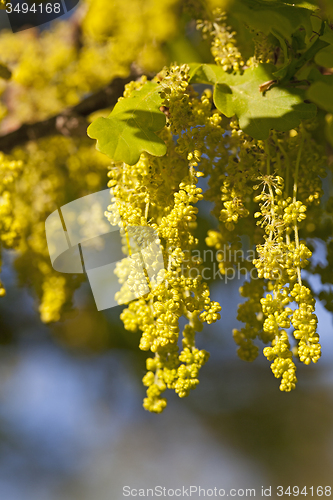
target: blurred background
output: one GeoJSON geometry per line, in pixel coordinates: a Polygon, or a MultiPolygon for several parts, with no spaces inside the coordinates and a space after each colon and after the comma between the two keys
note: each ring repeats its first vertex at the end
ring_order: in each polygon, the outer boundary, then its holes
{"type": "MultiPolygon", "coordinates": [[[[139,335],[125,331],[119,317],[121,307],[98,312],[88,283],[84,281],[75,291],[73,305],[54,323],[46,324],[41,322],[37,297],[18,276],[14,250],[5,250],[2,255],[2,280],[6,285],[7,295],[0,300],[0,498],[6,500],[117,500],[123,498],[122,489],[125,485],[138,489],[155,487],[180,488],[192,485],[204,488],[256,488],[258,497],[262,488],[275,487],[333,486],[333,338],[332,318],[318,301],[319,330],[323,353],[319,364],[310,366],[297,365],[298,387],[291,393],[281,393],[267,361],[262,354],[254,363],[248,364],[237,357],[231,330],[237,326],[236,320],[240,281],[212,283],[212,299],[221,301],[221,321],[204,329],[198,337],[198,346],[211,352],[210,360],[201,371],[200,385],[188,398],[180,399],[171,391],[167,391],[168,406],[162,415],[149,414],[141,407],[145,391],[141,381],[145,371],[146,354],[138,349],[139,335]]],[[[191,59],[194,49],[206,55],[204,47],[176,39],[165,47],[169,60],[183,52],[183,60],[191,59]]],[[[203,206],[202,231],[208,228],[209,208],[203,206]]],[[[35,112],[42,118],[55,109],[46,110],[40,105],[35,112]]],[[[321,250],[316,253],[317,262],[326,263],[321,250]]],[[[17,115],[13,120],[7,119],[7,126],[17,126],[17,115]]],[[[88,187],[94,192],[100,188],[97,181],[88,187]]],[[[313,277],[308,280],[319,292],[319,285],[313,277]]],[[[21,99],[28,108],[25,116],[31,116],[30,103],[21,99]]]]}
{"type": "Polygon", "coordinates": [[[75,294],[75,307],[66,319],[48,327],[41,323],[33,299],[23,290],[18,288],[8,253],[5,257],[3,275],[9,285],[6,296],[0,303],[1,332],[0,367],[0,497],[11,500],[95,499],[102,500],[123,498],[121,489],[126,485],[136,488],[147,488],[159,485],[171,488],[194,485],[204,488],[257,488],[257,493],[262,486],[324,486],[332,484],[333,458],[333,365],[332,319],[318,303],[319,325],[323,354],[319,364],[307,367],[298,365],[298,388],[291,393],[281,393],[263,354],[251,365],[238,359],[231,332],[235,324],[239,281],[213,285],[212,296],[222,304],[222,319],[216,324],[206,328],[199,336],[199,346],[211,352],[211,358],[202,370],[200,385],[188,398],[180,399],[168,390],[168,407],[162,415],[149,414],[142,407],[144,392],[141,379],[145,372],[145,354],[138,350],[139,336],[124,330],[119,319],[120,307],[102,312],[96,310],[89,284],[85,282],[75,294]]]}

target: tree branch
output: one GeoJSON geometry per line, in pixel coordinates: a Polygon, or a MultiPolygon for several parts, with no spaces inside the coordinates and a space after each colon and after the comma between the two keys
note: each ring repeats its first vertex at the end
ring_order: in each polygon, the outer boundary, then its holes
{"type": "Polygon", "coordinates": [[[87,125],[86,117],[95,111],[114,106],[123,93],[125,84],[139,77],[141,75],[134,71],[126,78],[116,78],[105,88],[89,96],[75,106],[66,109],[57,115],[42,121],[30,124],[24,124],[17,129],[0,137],[0,151],[8,153],[15,147],[21,145],[30,140],[35,140],[52,135],[78,136],[82,136],[86,135],[87,125]]]}

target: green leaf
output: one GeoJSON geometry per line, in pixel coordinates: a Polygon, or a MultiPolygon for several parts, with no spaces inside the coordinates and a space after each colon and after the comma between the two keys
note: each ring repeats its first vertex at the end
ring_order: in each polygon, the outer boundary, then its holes
{"type": "Polygon", "coordinates": [[[276,37],[280,44],[281,49],[282,48],[284,56],[284,62],[282,66],[279,70],[274,73],[274,76],[278,79],[280,79],[285,78],[288,72],[288,68],[292,60],[288,53],[288,49],[285,41],[283,37],[277,32],[273,29],[272,34],[276,37]]]}
{"type": "MultiPolygon", "coordinates": [[[[308,64],[308,62],[314,59],[317,53],[318,53],[329,45],[329,43],[323,40],[319,37],[298,59],[293,59],[284,69],[284,77],[283,75],[279,83],[284,84],[289,81],[308,64]]],[[[274,75],[280,74],[279,72],[275,72],[274,75]]]]}
{"type": "Polygon", "coordinates": [[[302,35],[300,31],[296,32],[292,37],[292,44],[293,50],[306,49],[298,58],[291,58],[288,62],[288,50],[284,40],[279,34],[273,31],[274,36],[278,39],[284,52],[284,65],[276,72],[274,74],[277,78],[283,84],[289,81],[310,61],[314,59],[318,53],[329,46],[330,42],[325,40],[324,34],[327,27],[326,23],[323,20],[318,27],[319,37],[307,47],[304,40],[305,34],[302,35]]]}
{"type": "Polygon", "coordinates": [[[0,77],[4,79],[10,79],[12,74],[8,67],[2,63],[0,63],[0,77]]]}
{"type": "Polygon", "coordinates": [[[94,121],[88,128],[88,136],[97,140],[96,149],[105,154],[115,161],[122,161],[130,165],[135,164],[139,159],[141,153],[145,151],[154,156],[163,156],[166,152],[166,146],[163,140],[154,133],[160,130],[165,126],[165,116],[159,109],[162,103],[162,99],[158,93],[160,89],[158,84],[151,82],[147,82],[141,89],[132,93],[130,97],[119,100],[110,115],[106,118],[101,117],[94,121]]]}
{"type": "Polygon", "coordinates": [[[333,66],[333,48],[330,44],[330,46],[323,49],[316,54],[315,59],[316,64],[327,68],[332,68],[333,66]]]}
{"type": "MultiPolygon", "coordinates": [[[[293,6],[295,7],[307,9],[313,11],[318,10],[319,8],[316,0],[306,1],[308,0],[281,0],[280,3],[287,5],[293,6]]],[[[271,0],[267,0],[265,1],[271,2],[271,0]]]]}
{"type": "Polygon", "coordinates": [[[311,2],[298,1],[296,0],[291,3],[284,1],[243,0],[236,0],[232,5],[232,13],[246,24],[249,24],[256,29],[260,30],[267,35],[273,31],[277,32],[291,43],[291,35],[301,27],[305,28],[307,35],[311,36],[312,32],[311,17],[311,11],[315,9],[311,2]]]}
{"type": "Polygon", "coordinates": [[[224,72],[222,67],[214,65],[192,65],[190,73],[191,77],[190,83],[206,83],[215,84],[214,101],[217,108],[227,117],[238,116],[240,127],[248,134],[257,139],[267,139],[270,129],[286,131],[298,126],[301,120],[313,118],[316,114],[316,105],[304,103],[304,91],[290,87],[276,86],[264,92],[260,92],[259,86],[274,79],[275,66],[271,64],[262,64],[255,68],[246,70],[243,74],[233,74],[224,72]]]}
{"type": "Polygon", "coordinates": [[[329,46],[324,48],[317,53],[315,57],[315,61],[319,66],[323,66],[324,67],[329,68],[333,67],[333,32],[331,28],[326,24],[324,33],[321,37],[321,39],[330,44],[329,46]]]}
{"type": "Polygon", "coordinates": [[[307,97],[313,102],[321,108],[328,112],[333,113],[333,75],[321,75],[318,70],[310,72],[309,79],[310,80],[314,78],[315,73],[319,73],[318,78],[310,87],[307,92],[307,97]]]}
{"type": "Polygon", "coordinates": [[[189,83],[193,83],[214,84],[223,81],[227,82],[229,77],[230,77],[229,81],[232,83],[234,76],[224,71],[221,66],[216,65],[212,64],[207,64],[193,63],[189,64],[190,68],[189,75],[189,83]]]}
{"type": "Polygon", "coordinates": [[[325,132],[327,140],[330,142],[331,146],[333,146],[333,115],[331,114],[327,114],[325,118],[326,125],[325,128],[325,132]]]}
{"type": "Polygon", "coordinates": [[[328,112],[333,112],[333,75],[322,75],[318,69],[313,68],[309,74],[307,79],[313,83],[307,91],[307,97],[318,106],[328,112]]]}

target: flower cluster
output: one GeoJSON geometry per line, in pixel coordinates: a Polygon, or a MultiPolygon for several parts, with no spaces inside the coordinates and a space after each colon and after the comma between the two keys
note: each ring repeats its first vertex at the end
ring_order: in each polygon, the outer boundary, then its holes
{"type": "Polygon", "coordinates": [[[318,201],[322,195],[321,178],[325,176],[324,166],[326,159],[321,149],[312,142],[310,131],[311,125],[305,122],[300,128],[287,134],[272,132],[269,141],[254,141],[241,131],[236,121],[230,121],[230,131],[224,146],[228,153],[224,153],[223,148],[214,151],[215,157],[210,168],[210,188],[204,196],[215,204],[213,212],[220,222],[219,230],[210,230],[205,242],[217,250],[222,248],[232,250],[219,257],[219,268],[222,273],[237,263],[237,259],[230,260],[228,255],[237,256],[237,250],[242,249],[241,236],[247,235],[250,248],[256,247],[257,255],[252,264],[245,261],[241,263],[251,269],[251,279],[242,285],[239,293],[247,300],[239,305],[237,319],[245,324],[242,328],[232,330],[241,360],[252,361],[258,356],[258,348],[255,344],[255,338],[271,346],[264,349],[264,354],[272,363],[271,367],[274,375],[281,379],[280,388],[283,392],[295,389],[296,379],[295,359],[309,365],[310,361],[317,362],[320,356],[319,337],[316,330],[317,322],[311,290],[302,284],[301,271],[308,266],[311,252],[305,241],[299,239],[299,231],[311,236],[316,226],[313,222],[318,201]],[[253,276],[253,265],[257,275],[253,276]],[[290,337],[292,326],[294,330],[290,337]]]}
{"type": "Polygon", "coordinates": [[[254,55],[248,59],[245,66],[254,67],[261,63],[272,63],[276,64],[279,58],[280,48],[275,45],[272,41],[272,36],[266,36],[263,32],[255,30],[250,30],[253,31],[254,55]]]}
{"type": "MultiPolygon", "coordinates": [[[[9,158],[7,158],[1,152],[0,157],[0,242],[4,248],[17,248],[21,234],[21,225],[15,213],[13,198],[15,199],[16,187],[16,182],[22,172],[23,166],[22,161],[15,161],[9,158]]],[[[4,296],[6,291],[0,279],[0,296],[4,296]]],[[[0,270],[1,268],[1,253],[0,255],[0,270]]]]}
{"type": "MultiPolygon", "coordinates": [[[[174,193],[173,201],[162,210],[160,205],[156,206],[154,187],[150,191],[151,202],[149,226],[155,229],[163,245],[166,270],[162,275],[160,280],[153,283],[149,280],[150,291],[140,298],[131,302],[121,315],[125,328],[132,331],[139,329],[143,332],[140,342],[141,350],[149,350],[156,356],[147,360],[147,373],[142,382],[148,387],[144,407],[152,412],[161,412],[166,405],[166,399],[160,396],[167,388],[172,389],[181,397],[187,396],[198,383],[198,374],[200,367],[208,360],[208,354],[204,351],[197,349],[195,343],[195,331],[201,331],[203,322],[212,323],[220,318],[219,312],[221,308],[219,304],[210,300],[208,285],[202,281],[201,276],[192,277],[183,266],[180,274],[180,266],[185,260],[184,250],[193,249],[198,243],[192,232],[196,219],[197,209],[193,205],[202,198],[201,189],[195,185],[200,174],[189,167],[193,175],[182,180],[174,193]],[[179,328],[179,318],[184,315],[188,320],[183,332],[183,351],[179,352],[178,346],[179,328]]],[[[122,210],[120,223],[127,225],[131,214],[122,210]]],[[[131,177],[137,188],[140,182],[138,176],[132,176],[141,160],[131,170],[131,177]]],[[[113,187],[113,194],[120,193],[119,182],[117,191],[113,187]]],[[[147,220],[137,222],[144,226],[148,224],[147,220]]],[[[138,286],[138,274],[134,282],[138,286]]],[[[137,197],[136,204],[140,203],[140,197],[137,197]]]]}
{"type": "MultiPolygon", "coordinates": [[[[11,119],[14,124],[33,120],[37,121],[58,113],[66,107],[75,105],[89,93],[109,84],[115,77],[128,77],[132,63],[136,60],[137,67],[149,71],[157,72],[166,62],[163,45],[178,32],[179,26],[175,8],[179,0],[165,0],[147,3],[143,10],[141,0],[129,0],[125,2],[118,0],[111,2],[107,0],[81,0],[79,8],[71,18],[64,21],[58,20],[47,30],[24,30],[17,33],[6,31],[2,32],[0,38],[1,61],[7,64],[13,72],[13,78],[8,84],[8,88],[15,97],[15,105],[11,107],[11,119]]],[[[2,82],[0,82],[0,94],[2,94],[2,82]]]]}
{"type": "MultiPolygon", "coordinates": [[[[121,314],[125,328],[131,331],[141,330],[140,349],[152,352],[155,357],[147,359],[147,373],[142,380],[148,391],[143,405],[148,411],[161,412],[167,406],[163,394],[166,389],[173,389],[181,398],[186,396],[199,384],[198,373],[208,358],[208,353],[196,346],[195,333],[200,332],[204,323],[211,324],[219,319],[221,307],[217,302],[211,300],[208,286],[200,275],[201,259],[186,261],[185,255],[199,244],[194,234],[198,210],[195,205],[203,198],[202,190],[198,185],[199,179],[205,174],[197,169],[206,150],[205,138],[208,130],[221,131],[219,115],[212,110],[212,100],[206,91],[199,100],[197,94],[188,84],[188,66],[164,68],[156,79],[160,84],[163,106],[168,109],[168,124],[160,133],[168,147],[168,156],[157,159],[143,152],[136,164],[131,166],[120,162],[112,164],[109,171],[109,186],[112,190],[112,200],[105,215],[112,224],[118,224],[124,233],[124,253],[131,256],[119,263],[115,271],[122,288],[115,298],[123,304],[132,292],[138,297],[131,301],[121,314]],[[143,272],[139,261],[129,253],[129,238],[134,226],[154,230],[158,236],[158,243],[163,255],[163,271],[159,272],[155,279],[150,271],[159,268],[152,252],[150,261],[143,272]],[[206,131],[191,128],[199,117],[206,131]],[[180,317],[185,317],[187,322],[181,333],[179,325],[180,317]],[[178,339],[181,334],[183,349],[179,349],[178,339]],[[174,133],[179,134],[178,141],[174,141],[174,133]]],[[[124,99],[130,94],[127,86],[124,99]]],[[[219,140],[215,134],[215,143],[219,140]]]]}
{"type": "Polygon", "coordinates": [[[15,248],[15,266],[20,284],[29,286],[39,301],[38,309],[43,322],[48,323],[59,320],[63,311],[70,307],[74,291],[83,281],[85,275],[60,274],[52,269],[45,233],[45,220],[57,207],[66,203],[68,199],[79,198],[105,186],[105,171],[109,161],[92,149],[88,139],[72,139],[59,136],[41,140],[38,144],[31,142],[24,148],[16,149],[11,160],[3,159],[1,174],[1,201],[6,201],[6,216],[2,212],[1,223],[1,242],[4,247],[15,248]],[[7,191],[8,195],[2,197],[7,191]]]}
{"type": "MultiPolygon", "coordinates": [[[[310,287],[303,284],[301,271],[308,266],[311,255],[310,238],[318,237],[327,243],[327,268],[316,268],[323,280],[332,281],[333,251],[333,200],[323,211],[320,201],[323,194],[322,179],[326,174],[324,150],[317,143],[318,123],[313,120],[287,132],[271,131],[267,140],[256,140],[242,131],[236,117],[227,118],[214,106],[212,89],[191,86],[189,65],[176,63],[161,70],[152,80],[158,84],[166,126],[156,133],[167,145],[167,154],[160,158],[143,152],[135,165],[112,161],[97,153],[86,137],[50,137],[13,150],[11,157],[0,156],[0,242],[3,248],[16,248],[15,264],[20,282],[29,285],[40,300],[39,311],[43,323],[58,321],[82,280],[79,276],[59,275],[51,267],[45,239],[45,219],[57,206],[103,188],[107,169],[111,200],[104,214],[110,224],[120,228],[124,258],[114,269],[121,287],[114,299],[120,304],[127,304],[120,315],[126,331],[141,332],[140,349],[153,354],[146,361],[147,374],[142,378],[148,392],[143,405],[149,411],[160,413],[167,403],[163,393],[169,388],[184,398],[199,384],[199,373],[209,354],[198,346],[197,337],[205,323],[210,324],[220,319],[221,305],[211,298],[208,284],[201,278],[202,262],[199,257],[189,261],[184,257],[200,246],[196,220],[202,199],[214,204],[212,213],[216,218],[216,227],[208,231],[206,244],[220,251],[218,263],[221,274],[240,263],[251,272],[251,280],[242,283],[239,294],[245,299],[239,306],[237,319],[245,325],[232,331],[240,359],[252,362],[258,355],[257,339],[268,345],[263,350],[282,391],[291,391],[296,385],[296,362],[315,363],[321,358],[314,299],[310,287]],[[257,252],[253,262],[243,260],[241,249],[245,247],[257,252]]],[[[22,121],[41,120],[79,102],[86,95],[110,83],[116,77],[127,77],[131,69],[154,72],[166,64],[166,43],[178,34],[181,0],[163,0],[144,4],[138,0],[83,0],[81,10],[66,23],[60,22],[48,31],[27,30],[17,34],[5,33],[0,36],[1,59],[12,69],[13,79],[7,84],[0,80],[0,94],[13,106],[7,121],[12,128],[22,121]]],[[[209,15],[214,1],[201,2],[200,17],[197,27],[211,43],[211,52],[221,71],[241,73],[245,68],[279,61],[281,50],[276,50],[278,38],[254,31],[254,56],[245,63],[236,43],[236,32],[228,25],[226,16],[220,8],[209,15]]],[[[146,84],[148,77],[143,77],[126,85],[122,100],[146,84]]],[[[251,27],[246,36],[239,30],[244,55],[253,32],[251,27]]],[[[332,292],[323,292],[328,306],[332,311],[332,292]]],[[[5,118],[6,108],[0,103],[0,119],[5,118]]],[[[185,1],[195,9],[199,2],[185,1]]],[[[178,41],[167,46],[172,53],[178,41]]],[[[0,281],[0,297],[6,293],[0,281]]],[[[95,114],[108,114],[106,109],[95,114]]]]}
{"type": "Polygon", "coordinates": [[[204,38],[211,38],[211,51],[214,58],[215,62],[223,67],[224,71],[228,71],[232,70],[237,71],[241,69],[244,64],[241,53],[239,51],[236,45],[236,32],[232,31],[231,27],[227,25],[227,16],[220,8],[216,8],[212,13],[214,17],[214,21],[198,20],[197,23],[197,28],[202,31],[204,38]]]}
{"type": "MultiPolygon", "coordinates": [[[[301,270],[307,266],[311,253],[305,242],[299,240],[299,224],[305,221],[307,208],[303,202],[297,199],[300,167],[303,141],[301,137],[295,167],[293,193],[293,197],[287,196],[284,179],[278,175],[264,174],[259,179],[261,184],[253,186],[256,191],[262,187],[261,192],[255,197],[255,201],[259,203],[260,211],[254,214],[258,224],[264,231],[264,244],[257,245],[257,249],[259,258],[253,262],[258,271],[258,277],[267,280],[267,293],[260,301],[264,318],[262,329],[266,336],[266,342],[271,341],[271,347],[264,348],[264,354],[272,363],[271,367],[275,376],[281,379],[280,390],[289,391],[295,388],[296,380],[296,368],[293,358],[293,352],[302,363],[317,362],[320,356],[319,336],[316,331],[317,323],[317,318],[314,312],[314,302],[310,289],[302,285],[301,270]],[[291,348],[287,331],[292,325],[294,329],[293,336],[296,342],[295,348],[291,348]],[[296,304],[295,310],[291,308],[292,304],[296,304]]],[[[267,163],[268,167],[273,160],[266,144],[267,163]]],[[[302,183],[303,193],[307,194],[302,183]]],[[[305,134],[304,129],[299,134],[305,134]]]]}

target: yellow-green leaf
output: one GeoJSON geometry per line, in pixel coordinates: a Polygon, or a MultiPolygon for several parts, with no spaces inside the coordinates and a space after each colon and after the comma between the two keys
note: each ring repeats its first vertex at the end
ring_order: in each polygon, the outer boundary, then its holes
{"type": "Polygon", "coordinates": [[[285,86],[276,85],[271,88],[268,82],[272,82],[276,79],[273,75],[276,70],[275,66],[271,64],[261,64],[257,67],[249,69],[242,74],[238,73],[231,74],[223,71],[221,67],[214,65],[194,65],[191,72],[191,83],[208,83],[215,84],[214,95],[214,101],[217,108],[227,117],[238,116],[240,127],[248,134],[257,139],[266,139],[271,129],[282,131],[287,131],[298,126],[301,120],[313,118],[316,114],[316,105],[304,103],[305,96],[303,90],[285,86]],[[269,90],[261,91],[266,82],[269,90]]]}
{"type": "Polygon", "coordinates": [[[101,117],[95,120],[88,128],[88,136],[97,140],[96,149],[105,154],[115,161],[122,161],[130,165],[135,164],[139,159],[141,153],[146,152],[155,156],[163,156],[166,152],[166,146],[164,141],[155,133],[165,127],[165,116],[159,109],[162,103],[159,93],[160,88],[157,83],[147,82],[141,89],[132,93],[130,97],[124,99],[120,99],[109,116],[106,118],[101,117]]]}
{"type": "Polygon", "coordinates": [[[8,67],[2,63],[0,63],[0,77],[4,79],[10,79],[12,74],[8,67]]]}

